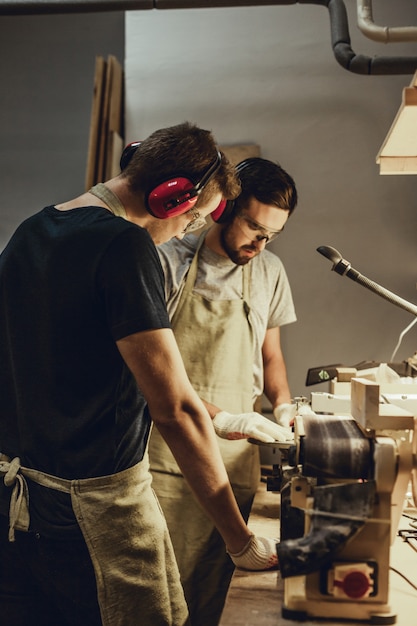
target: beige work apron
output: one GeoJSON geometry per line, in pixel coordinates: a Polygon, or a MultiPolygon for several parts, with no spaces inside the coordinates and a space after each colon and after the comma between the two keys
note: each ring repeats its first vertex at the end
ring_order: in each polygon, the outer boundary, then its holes
{"type": "Polygon", "coordinates": [[[89,479],[65,480],[33,470],[21,467],[18,458],[9,463],[0,462],[0,471],[5,474],[5,484],[15,485],[11,509],[11,537],[13,541],[13,526],[20,530],[27,530],[29,523],[27,500],[27,477],[47,487],[70,493],[74,512],[83,534],[93,563],[97,584],[98,596],[103,626],[182,626],[189,624],[188,612],[179,578],[177,565],[165,521],[154,493],[150,486],[151,480],[148,458],[146,454],[144,459],[133,467],[113,475],[89,479]]]}
{"type": "MultiPolygon", "coordinates": [[[[232,413],[253,411],[253,355],[252,332],[250,323],[249,292],[250,268],[243,265],[243,299],[211,301],[193,292],[198,266],[198,254],[204,239],[201,237],[189,271],[180,301],[172,320],[173,329],[191,382],[201,398],[232,413]]],[[[220,536],[191,493],[167,445],[154,426],[151,436],[149,450],[153,485],[167,520],[193,624],[197,626],[215,626],[221,611],[233,568],[220,536]]],[[[245,440],[231,441],[217,438],[232,487],[243,515],[247,519],[260,477],[259,450],[245,440]]]]}

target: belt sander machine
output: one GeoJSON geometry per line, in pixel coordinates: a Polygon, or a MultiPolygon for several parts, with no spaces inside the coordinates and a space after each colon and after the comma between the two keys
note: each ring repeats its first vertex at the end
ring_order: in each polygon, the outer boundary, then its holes
{"type": "Polygon", "coordinates": [[[296,416],[294,427],[295,442],[288,450],[287,465],[282,467],[281,512],[281,540],[277,548],[284,588],[283,618],[298,620],[315,617],[368,621],[375,624],[394,624],[397,620],[390,607],[388,594],[390,545],[395,538],[411,476],[414,502],[417,503],[416,488],[416,449],[415,420],[413,413],[391,404],[380,404],[379,385],[358,377],[351,380],[351,415],[319,415],[312,411],[296,416]]]}

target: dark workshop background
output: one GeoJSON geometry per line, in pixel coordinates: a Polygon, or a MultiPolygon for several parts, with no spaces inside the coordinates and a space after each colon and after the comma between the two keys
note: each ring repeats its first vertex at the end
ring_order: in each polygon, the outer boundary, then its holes
{"type": "MultiPolygon", "coordinates": [[[[126,66],[126,142],[144,137],[157,128],[187,119],[213,131],[220,144],[257,143],[263,156],[277,161],[294,176],[299,192],[299,204],[284,233],[269,247],[283,259],[291,284],[299,321],[282,329],[282,339],[293,396],[328,389],[326,384],[305,388],[305,377],[309,367],[334,363],[352,365],[363,360],[389,361],[402,331],[414,317],[354,282],[331,271],[331,263],[315,251],[319,245],[332,245],[364,275],[412,303],[417,302],[417,227],[416,176],[381,176],[375,159],[401,103],[402,89],[410,84],[413,75],[357,75],[337,63],[332,50],[328,10],[323,6],[296,4],[289,6],[161,10],[62,15],[0,16],[0,74],[2,86],[0,98],[0,250],[21,220],[46,205],[67,200],[84,190],[93,86],[95,57],[114,55],[126,66]]],[[[356,0],[346,0],[353,49],[357,54],[386,56],[417,55],[417,43],[380,44],[369,40],[356,27],[356,0]]],[[[416,0],[381,0],[375,4],[374,22],[390,26],[416,26],[417,20],[416,0]]],[[[395,360],[404,360],[417,350],[417,324],[404,338],[395,360]]]]}

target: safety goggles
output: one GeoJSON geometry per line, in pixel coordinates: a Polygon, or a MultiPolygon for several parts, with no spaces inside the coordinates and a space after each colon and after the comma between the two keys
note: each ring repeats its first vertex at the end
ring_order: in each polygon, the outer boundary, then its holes
{"type": "Polygon", "coordinates": [[[237,221],[238,219],[238,224],[243,233],[252,241],[262,242],[264,239],[267,244],[276,238],[279,234],[283,232],[284,227],[277,231],[273,231],[268,229],[251,218],[243,213],[236,216],[237,221]]]}

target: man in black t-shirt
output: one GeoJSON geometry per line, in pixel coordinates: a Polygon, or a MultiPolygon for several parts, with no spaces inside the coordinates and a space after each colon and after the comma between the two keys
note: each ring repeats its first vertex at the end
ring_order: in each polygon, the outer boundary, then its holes
{"type": "Polygon", "coordinates": [[[150,486],[146,447],[152,419],[171,449],[197,497],[218,528],[236,565],[259,570],[277,565],[274,541],[252,536],[241,517],[228,482],[209,415],[190,384],[171,329],[165,305],[163,271],[154,245],[197,228],[224,198],[234,198],[240,190],[232,168],[217,149],[211,133],[186,123],[157,131],[142,142],[121,174],[72,200],[48,206],[21,224],[0,257],[0,469],[5,480],[0,482],[0,613],[7,626],[93,626],[122,624],[129,626],[185,625],[188,615],[166,526],[150,486]]]}

